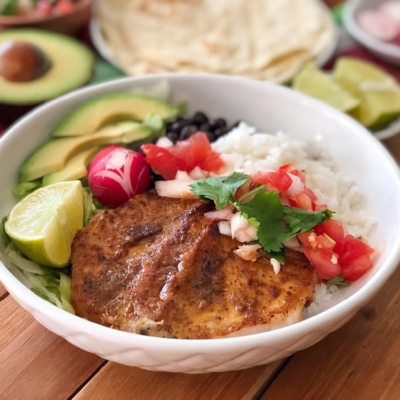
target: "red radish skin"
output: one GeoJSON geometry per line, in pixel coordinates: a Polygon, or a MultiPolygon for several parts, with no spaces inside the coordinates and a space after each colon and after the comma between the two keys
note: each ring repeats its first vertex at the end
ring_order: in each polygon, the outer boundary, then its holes
{"type": "Polygon", "coordinates": [[[132,150],[123,148],[116,146],[111,146],[104,149],[96,155],[88,169],[88,178],[89,186],[94,196],[99,202],[105,206],[113,208],[118,207],[134,196],[147,190],[150,184],[150,169],[143,155],[132,150]]]}

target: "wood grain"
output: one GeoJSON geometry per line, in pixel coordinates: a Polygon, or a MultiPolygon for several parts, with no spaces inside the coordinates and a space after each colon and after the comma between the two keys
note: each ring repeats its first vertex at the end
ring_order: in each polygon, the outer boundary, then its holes
{"type": "Polygon", "coordinates": [[[323,393],[324,400],[336,399],[391,400],[398,400],[400,396],[400,294],[398,288],[400,277],[400,268],[377,296],[340,330],[330,335],[320,343],[295,355],[265,393],[261,400],[320,399],[323,393]]]}
{"type": "Polygon", "coordinates": [[[178,399],[193,400],[197,399],[212,400],[222,400],[253,399],[259,392],[275,375],[285,361],[278,361],[267,366],[257,367],[242,371],[196,375],[166,373],[146,371],[113,363],[109,363],[75,396],[73,400],[98,399],[119,399],[174,400],[178,399]]]}
{"type": "Polygon", "coordinates": [[[0,304],[0,399],[20,400],[47,399],[66,399],[73,395],[75,391],[89,379],[104,362],[101,358],[83,351],[75,347],[46,329],[36,322],[33,317],[18,305],[11,296],[7,296],[0,304]]]}
{"type": "Polygon", "coordinates": [[[2,283],[0,281],[0,301],[4,299],[7,295],[8,293],[6,289],[2,283]]]}

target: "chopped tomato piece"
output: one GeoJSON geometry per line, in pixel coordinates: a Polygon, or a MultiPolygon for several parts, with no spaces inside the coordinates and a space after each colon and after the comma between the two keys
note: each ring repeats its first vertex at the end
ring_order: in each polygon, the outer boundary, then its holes
{"type": "Polygon", "coordinates": [[[360,278],[363,275],[370,269],[371,269],[373,265],[368,255],[364,255],[345,264],[342,264],[342,268],[341,275],[345,277],[348,281],[353,282],[360,278]]]}
{"type": "Polygon", "coordinates": [[[201,132],[197,132],[185,141],[176,142],[177,144],[167,149],[154,145],[143,145],[142,148],[153,171],[161,175],[166,179],[170,180],[175,178],[177,171],[183,171],[190,172],[196,167],[200,167],[202,170],[210,172],[217,172],[225,165],[219,153],[214,152],[206,135],[201,132]]]}
{"type": "Polygon", "coordinates": [[[296,207],[304,209],[309,211],[313,211],[313,204],[311,199],[305,191],[301,191],[301,192],[297,194],[294,196],[294,200],[296,204],[296,207]]]}
{"type": "Polygon", "coordinates": [[[330,219],[317,225],[313,228],[314,232],[318,235],[322,235],[324,234],[328,236],[335,241],[335,245],[334,250],[339,256],[342,254],[342,243],[345,236],[345,232],[344,227],[342,222],[334,219],[330,219]]]}
{"type": "Polygon", "coordinates": [[[276,171],[271,171],[265,172],[259,171],[255,173],[252,177],[253,182],[259,184],[263,184],[267,185],[269,184],[275,188],[281,193],[282,193],[289,189],[293,182],[289,175],[284,171],[280,169],[276,171]]]}
{"type": "Polygon", "coordinates": [[[331,249],[327,248],[320,248],[314,249],[309,246],[304,246],[304,253],[310,262],[315,268],[320,278],[328,280],[336,276],[340,275],[341,271],[341,267],[338,262],[338,258],[336,254],[331,249]]]}
{"type": "Polygon", "coordinates": [[[375,250],[361,240],[351,235],[346,235],[343,241],[343,247],[341,257],[340,259],[343,264],[349,263],[364,256],[368,256],[374,252],[375,250]]]}
{"type": "Polygon", "coordinates": [[[297,169],[292,169],[289,171],[286,172],[290,172],[291,175],[295,175],[295,176],[299,177],[302,183],[305,184],[305,179],[306,181],[305,174],[297,169]]]}
{"type": "Polygon", "coordinates": [[[147,161],[155,173],[162,175],[164,179],[170,180],[174,179],[178,171],[184,171],[189,172],[186,163],[182,160],[174,155],[166,149],[152,144],[146,144],[141,147],[143,151],[146,156],[147,161]]]}

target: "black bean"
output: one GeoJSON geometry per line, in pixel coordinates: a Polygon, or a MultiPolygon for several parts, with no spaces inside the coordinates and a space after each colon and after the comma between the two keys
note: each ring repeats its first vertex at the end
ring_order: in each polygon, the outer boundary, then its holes
{"type": "Polygon", "coordinates": [[[221,118],[216,118],[218,119],[209,119],[208,122],[210,126],[210,128],[213,132],[216,129],[222,128],[226,127],[226,120],[225,120],[221,118]]]}
{"type": "Polygon", "coordinates": [[[183,127],[184,127],[190,124],[191,123],[187,120],[182,118],[178,118],[170,127],[168,130],[172,132],[175,132],[179,134],[183,127]]]}
{"type": "Polygon", "coordinates": [[[210,143],[215,141],[216,140],[216,136],[213,132],[207,131],[203,132],[205,133],[210,143]]]}
{"type": "Polygon", "coordinates": [[[194,125],[186,125],[188,126],[184,126],[180,132],[180,136],[179,137],[180,140],[185,140],[189,139],[192,135],[198,131],[198,127],[194,125]]]}
{"type": "Polygon", "coordinates": [[[207,115],[202,112],[196,112],[192,118],[191,117],[191,122],[195,125],[199,126],[204,123],[207,122],[208,119],[207,115]]]}
{"type": "Polygon", "coordinates": [[[224,135],[228,132],[228,129],[226,128],[219,128],[214,131],[214,134],[217,139],[218,138],[224,135]]]}
{"type": "Polygon", "coordinates": [[[175,132],[171,131],[169,132],[167,132],[166,137],[174,143],[179,140],[179,134],[175,132]]]}
{"type": "Polygon", "coordinates": [[[199,126],[199,130],[202,132],[205,132],[210,131],[210,125],[206,122],[204,123],[199,126]]]}
{"type": "Polygon", "coordinates": [[[237,128],[235,127],[239,126],[239,124],[243,121],[239,120],[233,124],[231,128],[232,129],[233,128],[237,128]]]}

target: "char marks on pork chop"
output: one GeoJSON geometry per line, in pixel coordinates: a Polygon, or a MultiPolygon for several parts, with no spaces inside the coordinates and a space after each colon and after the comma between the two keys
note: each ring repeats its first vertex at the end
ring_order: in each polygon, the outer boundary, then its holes
{"type": "Polygon", "coordinates": [[[268,260],[260,258],[254,262],[244,260],[233,253],[240,243],[229,237],[220,234],[216,223],[205,217],[204,213],[213,209],[213,204],[198,200],[163,198],[152,191],[136,196],[117,209],[104,211],[76,234],[72,247],[72,302],[77,315],[107,326],[126,331],[156,336],[195,339],[202,339],[244,334],[273,329],[301,320],[302,310],[312,301],[317,275],[302,253],[286,250],[286,263],[276,275],[268,260]]]}

